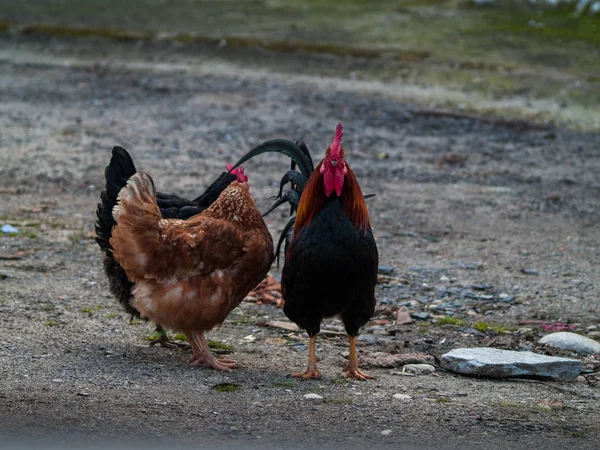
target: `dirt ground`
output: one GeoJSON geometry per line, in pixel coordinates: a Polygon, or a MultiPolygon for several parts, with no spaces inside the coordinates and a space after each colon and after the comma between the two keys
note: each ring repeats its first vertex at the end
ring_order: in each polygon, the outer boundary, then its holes
{"type": "MultiPolygon", "coordinates": [[[[219,53],[208,47],[92,40],[39,39],[4,35],[0,44],[0,224],[11,224],[20,230],[18,237],[0,237],[0,437],[37,439],[39,446],[82,439],[88,446],[140,441],[147,445],[278,448],[288,447],[461,448],[598,448],[600,392],[593,376],[562,384],[467,378],[438,369],[435,375],[409,377],[389,368],[366,368],[377,379],[370,382],[345,382],[340,377],[347,344],[336,320],[328,321],[318,349],[323,380],[303,382],[286,377],[289,372],[304,367],[308,355],[305,334],[264,325],[286,319],[276,306],[244,302],[210,338],[231,346],[242,367],[229,374],[188,366],[186,352],[147,346],[152,325],[129,320],[108,292],[99,250],[92,237],[94,214],[112,145],[122,145],[131,152],[139,169],[151,172],[160,190],[196,196],[230,163],[257,143],[276,137],[305,140],[317,159],[323,152],[338,121],[344,121],[347,157],[365,192],[378,194],[368,203],[382,263],[395,271],[378,285],[379,308],[359,350],[366,362],[374,352],[440,354],[460,346],[489,346],[550,352],[536,344],[543,323],[569,322],[585,335],[587,327],[600,325],[599,268],[600,135],[441,115],[396,100],[383,86],[320,75],[320,66],[359,64],[345,58],[288,55],[289,63],[304,67],[302,76],[280,72],[276,59],[261,51],[219,53]],[[405,326],[393,326],[396,309],[430,315],[405,326]],[[242,386],[237,392],[221,392],[214,387],[223,382],[242,386]],[[321,400],[304,399],[306,393],[320,394],[321,400]],[[396,393],[411,395],[411,400],[394,399],[396,393]]],[[[246,165],[252,192],[263,211],[289,164],[283,156],[265,155],[246,165]]],[[[287,219],[283,209],[266,218],[275,237],[287,219]]]]}

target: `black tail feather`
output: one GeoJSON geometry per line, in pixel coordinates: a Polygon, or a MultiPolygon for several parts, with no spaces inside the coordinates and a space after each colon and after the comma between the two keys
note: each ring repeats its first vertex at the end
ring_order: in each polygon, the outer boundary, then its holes
{"type": "Polygon", "coordinates": [[[95,226],[96,237],[95,239],[98,244],[104,251],[106,255],[112,257],[110,252],[111,248],[109,241],[112,233],[112,229],[116,224],[112,215],[112,211],[117,202],[118,194],[122,187],[126,185],[128,180],[136,171],[133,161],[127,151],[121,147],[115,146],[112,151],[112,156],[110,162],[105,170],[106,187],[101,193],[101,203],[99,203],[96,211],[97,219],[95,226]]]}

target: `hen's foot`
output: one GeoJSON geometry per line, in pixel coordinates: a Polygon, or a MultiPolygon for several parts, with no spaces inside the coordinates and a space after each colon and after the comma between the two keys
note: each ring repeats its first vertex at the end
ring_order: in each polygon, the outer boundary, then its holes
{"type": "Polygon", "coordinates": [[[229,372],[233,369],[237,367],[237,363],[235,361],[227,359],[218,359],[211,356],[210,358],[191,358],[189,361],[190,364],[194,366],[200,366],[200,365],[218,370],[229,372]]]}
{"type": "Polygon", "coordinates": [[[292,378],[313,379],[318,379],[322,378],[320,373],[316,367],[312,368],[308,367],[304,372],[294,373],[290,375],[292,378]]]}
{"type": "Polygon", "coordinates": [[[156,339],[150,341],[150,346],[158,345],[164,348],[175,349],[179,348],[184,350],[188,350],[192,347],[187,343],[179,342],[170,340],[166,334],[160,336],[156,339]]]}
{"type": "Polygon", "coordinates": [[[352,378],[360,381],[364,381],[374,379],[374,377],[364,373],[358,367],[354,368],[346,367],[343,372],[344,379],[345,378],[352,378]]]}

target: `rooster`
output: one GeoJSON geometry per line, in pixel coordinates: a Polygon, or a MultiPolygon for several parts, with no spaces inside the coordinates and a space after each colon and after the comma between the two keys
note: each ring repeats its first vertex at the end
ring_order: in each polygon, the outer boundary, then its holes
{"type": "MultiPolygon", "coordinates": [[[[129,178],[136,173],[136,168],[130,155],[124,148],[115,146],[112,151],[112,157],[105,171],[106,186],[101,195],[101,201],[97,208],[97,220],[95,224],[96,236],[96,241],[104,252],[104,270],[109,282],[111,292],[132,317],[139,317],[141,313],[131,304],[132,296],[131,292],[134,285],[128,278],[124,270],[115,260],[112,253],[112,248],[109,241],[112,235],[112,229],[116,224],[112,215],[112,211],[117,201],[117,196],[121,188],[125,186],[129,178]]],[[[188,200],[172,194],[157,193],[157,203],[163,218],[172,218],[187,219],[201,212],[210,206],[229,185],[234,181],[245,183],[248,179],[242,167],[230,171],[232,165],[227,165],[228,172],[223,172],[206,190],[203,194],[193,200],[188,200]]],[[[151,341],[151,345],[159,344],[164,347],[173,348],[180,346],[189,348],[188,344],[181,344],[169,340],[167,335],[161,325],[157,324],[156,329],[157,339],[151,341]]]]}
{"type": "Polygon", "coordinates": [[[227,316],[266,275],[273,261],[273,243],[266,225],[249,192],[247,183],[232,182],[211,206],[187,220],[162,218],[153,181],[147,173],[139,172],[132,176],[118,195],[118,202],[112,213],[117,224],[110,239],[114,258],[135,285],[132,304],[142,315],[159,324],[183,332],[192,346],[193,355],[189,361],[192,365],[202,365],[219,370],[229,371],[236,366],[235,360],[215,359],[208,347],[204,333],[224,321],[227,316]]]}
{"type": "Polygon", "coordinates": [[[344,150],[341,145],[343,130],[341,122],[337,127],[332,144],[326,150],[325,157],[314,170],[307,148],[287,141],[285,150],[254,150],[245,155],[234,167],[264,151],[278,151],[291,157],[299,166],[301,173],[287,173],[282,181],[281,186],[290,181],[295,189],[282,196],[277,205],[287,199],[298,212],[283,231],[277,247],[285,240],[285,261],[281,280],[284,312],[288,318],[307,331],[310,338],[309,359],[307,370],[291,376],[305,379],[320,378],[316,355],[316,341],[322,319],[340,314],[349,338],[350,351],[347,363],[343,373],[345,377],[365,380],[374,378],[359,370],[356,349],[356,338],[360,328],[368,322],[374,313],[378,260],[378,251],[371,228],[366,202],[356,178],[344,157],[344,150]]]}

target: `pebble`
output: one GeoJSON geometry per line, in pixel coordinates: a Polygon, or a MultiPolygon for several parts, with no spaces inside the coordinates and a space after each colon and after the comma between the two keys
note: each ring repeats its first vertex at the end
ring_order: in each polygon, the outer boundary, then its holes
{"type": "Polygon", "coordinates": [[[585,330],[590,331],[595,331],[599,328],[595,325],[592,325],[585,328],[587,329],[585,330]]]}
{"type": "Polygon", "coordinates": [[[589,355],[597,353],[600,353],[600,343],[590,338],[575,333],[567,332],[555,332],[557,333],[552,333],[545,336],[540,339],[539,343],[551,346],[552,347],[570,350],[582,355],[589,355]]]}
{"type": "Polygon", "coordinates": [[[362,342],[364,342],[370,345],[374,345],[379,343],[379,341],[376,335],[372,334],[361,334],[357,339],[357,341],[362,342]]]}
{"type": "Polygon", "coordinates": [[[384,275],[390,276],[391,275],[395,272],[395,268],[392,266],[382,265],[378,267],[378,273],[384,275]]]}
{"type": "Polygon", "coordinates": [[[10,224],[6,224],[2,226],[1,231],[6,234],[18,234],[19,232],[19,230],[11,225],[10,224]]]}
{"type": "Polygon", "coordinates": [[[425,375],[430,374],[435,372],[435,367],[429,364],[406,364],[403,369],[407,372],[412,373],[416,375],[425,375]]]}
{"type": "Polygon", "coordinates": [[[412,398],[410,395],[406,394],[397,393],[393,395],[393,398],[396,399],[405,401],[407,400],[411,400],[412,398]]]}
{"type": "Polygon", "coordinates": [[[406,307],[399,308],[396,314],[396,324],[398,325],[402,325],[409,324],[413,322],[411,316],[406,307]]]}
{"type": "Polygon", "coordinates": [[[303,398],[311,400],[318,400],[323,399],[323,396],[314,393],[304,394],[303,398]]]}
{"type": "Polygon", "coordinates": [[[532,269],[522,268],[520,272],[526,275],[536,276],[540,273],[532,269]]]}
{"type": "Polygon", "coordinates": [[[443,368],[462,374],[495,378],[529,377],[550,379],[557,381],[567,381],[576,378],[585,368],[581,361],[573,359],[554,357],[538,354],[526,351],[521,352],[486,347],[482,348],[462,348],[453,350],[441,356],[441,364],[443,368]]]}
{"type": "Polygon", "coordinates": [[[412,318],[420,320],[427,320],[430,316],[430,314],[425,312],[415,312],[417,313],[412,313],[410,314],[412,318]]]}

